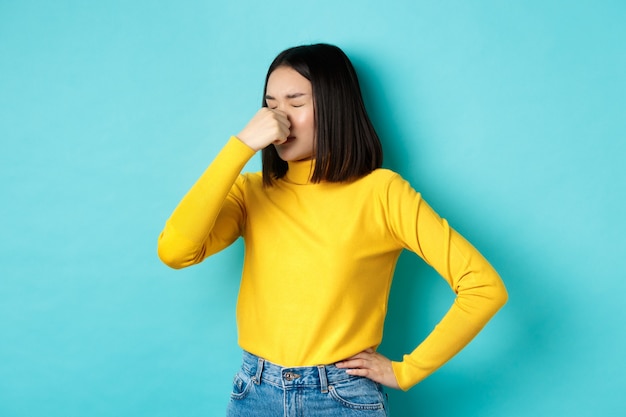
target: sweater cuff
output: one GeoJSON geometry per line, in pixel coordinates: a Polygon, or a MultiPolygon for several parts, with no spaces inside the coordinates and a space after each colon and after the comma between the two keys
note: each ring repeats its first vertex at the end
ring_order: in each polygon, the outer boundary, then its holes
{"type": "Polygon", "coordinates": [[[408,391],[412,387],[418,383],[424,377],[416,377],[415,370],[410,369],[405,362],[398,362],[392,361],[392,368],[397,381],[400,388],[404,391],[408,391]]]}
{"type": "Polygon", "coordinates": [[[246,155],[249,159],[257,152],[251,148],[243,142],[237,137],[233,135],[229,139],[229,140],[225,146],[225,148],[231,149],[235,152],[237,152],[242,155],[246,155]]]}
{"type": "MultiPolygon", "coordinates": [[[[208,168],[207,171],[219,172],[222,177],[225,173],[229,173],[233,175],[232,181],[234,181],[237,175],[239,175],[244,167],[255,154],[256,152],[251,148],[245,144],[235,136],[231,136],[227,142],[208,168]]],[[[228,183],[228,189],[232,184],[233,183],[228,183]]]]}

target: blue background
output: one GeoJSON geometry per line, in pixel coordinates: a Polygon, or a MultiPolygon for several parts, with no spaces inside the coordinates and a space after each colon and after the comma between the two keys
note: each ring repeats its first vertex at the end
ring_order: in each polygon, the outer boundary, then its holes
{"type": "MultiPolygon", "coordinates": [[[[626,407],[625,244],[626,162],[626,3],[619,1],[328,1],[70,1],[0,0],[0,416],[223,416],[233,374],[239,363],[234,312],[242,252],[241,242],[196,267],[174,272],[158,262],[155,241],[169,213],[232,133],[236,134],[259,107],[265,70],[278,51],[297,44],[322,41],[338,44],[349,54],[360,74],[367,104],[385,147],[385,165],[406,177],[442,216],[477,246],[500,272],[510,292],[510,302],[467,349],[410,392],[389,392],[394,416],[622,416],[626,407]]],[[[400,257],[382,350],[396,360],[419,343],[446,310],[453,297],[444,283],[412,253],[400,257]]],[[[256,156],[246,169],[258,170],[261,162],[256,156]]]]}

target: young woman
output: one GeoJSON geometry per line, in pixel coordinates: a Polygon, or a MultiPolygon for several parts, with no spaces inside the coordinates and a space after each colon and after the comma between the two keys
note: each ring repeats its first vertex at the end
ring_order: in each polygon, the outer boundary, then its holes
{"type": "Polygon", "coordinates": [[[244,352],[243,366],[236,376],[227,415],[231,416],[386,416],[387,406],[381,385],[407,390],[440,367],[468,343],[506,301],[507,293],[499,276],[478,251],[439,217],[413,188],[396,173],[382,168],[382,146],[365,110],[356,74],[347,56],[336,46],[319,44],[290,48],[277,56],[268,70],[262,107],[239,134],[230,138],[213,162],[175,209],[159,238],[159,257],[173,269],[190,266],[221,250],[242,236],[246,245],[237,309],[239,343],[244,352]],[[375,351],[381,340],[392,276],[400,252],[406,248],[416,253],[440,273],[456,294],[456,301],[429,336],[401,361],[394,362],[375,351]],[[240,174],[245,164],[258,150],[262,150],[262,173],[240,174]]]}

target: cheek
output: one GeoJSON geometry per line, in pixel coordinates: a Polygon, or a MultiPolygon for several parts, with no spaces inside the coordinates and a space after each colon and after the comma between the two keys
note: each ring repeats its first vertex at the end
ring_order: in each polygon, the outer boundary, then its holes
{"type": "Polygon", "coordinates": [[[311,132],[313,131],[315,127],[315,123],[314,116],[312,112],[305,112],[307,113],[300,114],[295,122],[295,124],[300,128],[298,129],[305,130],[311,132]]]}
{"type": "Polygon", "coordinates": [[[293,127],[297,127],[300,129],[306,129],[312,127],[314,124],[314,116],[312,111],[298,111],[300,112],[295,112],[289,115],[289,119],[293,127]]]}

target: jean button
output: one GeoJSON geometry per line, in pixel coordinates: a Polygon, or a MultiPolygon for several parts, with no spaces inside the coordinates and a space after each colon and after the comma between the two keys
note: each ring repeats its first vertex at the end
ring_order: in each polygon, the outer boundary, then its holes
{"type": "Polygon", "coordinates": [[[283,375],[284,379],[290,382],[300,377],[300,375],[292,372],[285,372],[283,375]]]}

